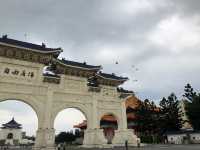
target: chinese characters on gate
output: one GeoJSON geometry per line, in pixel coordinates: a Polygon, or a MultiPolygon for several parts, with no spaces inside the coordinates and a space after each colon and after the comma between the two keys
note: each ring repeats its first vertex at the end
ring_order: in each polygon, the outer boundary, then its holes
{"type": "Polygon", "coordinates": [[[34,72],[30,71],[23,70],[13,69],[6,67],[8,68],[4,68],[3,70],[3,74],[15,76],[27,77],[32,78],[34,77],[34,72]]]}

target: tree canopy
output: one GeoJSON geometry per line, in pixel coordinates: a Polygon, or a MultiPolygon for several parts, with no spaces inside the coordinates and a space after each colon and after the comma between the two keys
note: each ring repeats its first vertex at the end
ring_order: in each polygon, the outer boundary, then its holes
{"type": "Polygon", "coordinates": [[[195,92],[191,85],[189,84],[188,83],[185,87],[184,91],[185,91],[184,95],[183,95],[188,101],[186,105],[187,114],[191,123],[192,123],[193,128],[196,130],[200,130],[200,93],[195,92]]]}
{"type": "Polygon", "coordinates": [[[168,96],[167,100],[164,96],[163,98],[160,102],[160,107],[161,111],[160,118],[160,122],[162,130],[163,133],[167,131],[178,131],[181,127],[181,120],[179,114],[179,110],[178,106],[179,102],[175,94],[173,93],[172,93],[168,96]]]}
{"type": "Polygon", "coordinates": [[[72,143],[76,138],[81,136],[80,132],[77,128],[77,131],[76,129],[74,133],[72,130],[67,132],[61,132],[56,136],[55,141],[57,144],[61,143],[65,143],[72,144],[72,143]]]}

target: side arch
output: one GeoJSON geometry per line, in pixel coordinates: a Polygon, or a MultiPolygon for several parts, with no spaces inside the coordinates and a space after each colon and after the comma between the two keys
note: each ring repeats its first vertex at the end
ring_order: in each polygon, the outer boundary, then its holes
{"type": "Polygon", "coordinates": [[[14,94],[5,94],[1,95],[0,93],[0,102],[11,100],[13,100],[17,101],[22,102],[28,105],[33,109],[36,114],[38,121],[38,129],[43,125],[41,125],[43,118],[42,108],[40,104],[42,103],[38,103],[36,99],[35,99],[31,96],[22,95],[14,94]]]}
{"type": "Polygon", "coordinates": [[[103,116],[107,115],[111,115],[115,118],[116,118],[118,126],[119,126],[120,120],[120,116],[119,118],[118,113],[109,111],[104,112],[100,113],[98,119],[99,125],[100,127],[100,120],[101,120],[103,116]]]}
{"type": "Polygon", "coordinates": [[[107,144],[112,144],[112,141],[115,135],[115,131],[118,130],[118,119],[114,113],[110,112],[111,113],[104,113],[99,122],[100,123],[100,127],[103,131],[105,139],[107,140],[107,144]]]}

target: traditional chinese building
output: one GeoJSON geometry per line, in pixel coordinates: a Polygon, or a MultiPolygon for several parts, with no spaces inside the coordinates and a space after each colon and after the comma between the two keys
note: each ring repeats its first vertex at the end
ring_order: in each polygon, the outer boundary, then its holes
{"type": "Polygon", "coordinates": [[[1,145],[18,145],[25,144],[25,145],[29,144],[33,144],[35,142],[32,140],[28,140],[25,135],[25,132],[22,131],[22,125],[16,122],[14,118],[12,118],[12,120],[7,123],[3,124],[2,125],[0,132],[0,141],[1,145]]]}
{"type": "Polygon", "coordinates": [[[137,118],[136,112],[141,104],[142,104],[142,101],[140,100],[135,96],[132,96],[127,99],[125,105],[126,103],[126,107],[127,121],[127,125],[129,129],[133,129],[133,131],[135,134],[139,134],[137,133],[138,131],[138,126],[136,122],[137,118]]]}

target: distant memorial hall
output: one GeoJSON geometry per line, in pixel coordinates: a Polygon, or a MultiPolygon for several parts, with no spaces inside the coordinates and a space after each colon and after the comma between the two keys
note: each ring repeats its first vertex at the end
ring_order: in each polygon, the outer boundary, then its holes
{"type": "Polygon", "coordinates": [[[0,132],[0,145],[12,145],[10,146],[15,145],[30,145],[34,144],[34,141],[30,139],[26,135],[26,133],[22,131],[22,125],[16,122],[14,118],[12,120],[7,123],[2,125],[0,132]]]}
{"type": "Polygon", "coordinates": [[[51,150],[55,150],[55,135],[54,122],[56,117],[59,112],[67,108],[75,108],[81,111],[86,116],[87,124],[87,129],[84,130],[83,146],[88,147],[96,147],[112,143],[114,145],[123,145],[127,140],[129,144],[136,145],[138,139],[131,128],[128,129],[127,120],[127,110],[126,101],[134,93],[118,87],[129,79],[127,78],[101,72],[102,66],[97,66],[89,65],[86,63],[81,63],[57,58],[62,51],[62,48],[47,48],[45,44],[39,45],[11,39],[4,35],[0,40],[0,101],[13,100],[21,101],[31,106],[37,115],[38,121],[38,126],[35,143],[35,149],[51,150]],[[106,121],[113,121],[114,131],[106,127],[106,121]]]}

